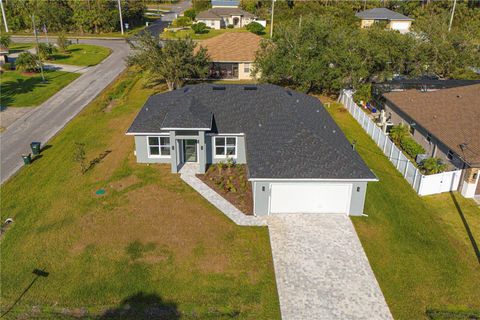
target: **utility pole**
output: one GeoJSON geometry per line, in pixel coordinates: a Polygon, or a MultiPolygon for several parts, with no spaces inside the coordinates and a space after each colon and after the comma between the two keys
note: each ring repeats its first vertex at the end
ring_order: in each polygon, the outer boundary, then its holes
{"type": "Polygon", "coordinates": [[[454,0],[454,2],[451,15],[449,25],[448,31],[450,32],[453,21],[456,5],[457,0],[454,0]]]}
{"type": "Polygon", "coordinates": [[[274,37],[273,36],[273,30],[274,14],[274,6],[275,0],[272,0],[271,17],[270,35],[270,38],[274,37]]]}
{"type": "Polygon", "coordinates": [[[122,17],[121,0],[117,0],[118,4],[119,12],[120,22],[121,30],[121,34],[124,35],[123,19],[122,17]]]}
{"type": "Polygon", "coordinates": [[[7,32],[8,34],[9,31],[7,22],[4,8],[3,4],[3,0],[0,0],[0,4],[3,20],[5,27],[5,32],[7,32]]]}
{"type": "Polygon", "coordinates": [[[42,62],[41,62],[39,54],[39,46],[37,30],[36,28],[34,14],[32,14],[32,23],[35,37],[36,41],[36,49],[37,57],[41,72],[42,80],[42,82],[45,82],[45,78],[44,75],[42,62]]]}

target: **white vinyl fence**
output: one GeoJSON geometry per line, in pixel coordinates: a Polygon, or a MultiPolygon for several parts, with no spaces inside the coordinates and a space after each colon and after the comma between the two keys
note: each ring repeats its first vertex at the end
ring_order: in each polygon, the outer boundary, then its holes
{"type": "Polygon", "coordinates": [[[431,175],[423,175],[420,171],[403,153],[390,139],[388,135],[384,133],[380,127],[355,103],[352,97],[353,94],[351,90],[342,90],[339,100],[373,140],[418,194],[422,196],[457,190],[459,185],[461,174],[461,170],[450,171],[431,175]]]}

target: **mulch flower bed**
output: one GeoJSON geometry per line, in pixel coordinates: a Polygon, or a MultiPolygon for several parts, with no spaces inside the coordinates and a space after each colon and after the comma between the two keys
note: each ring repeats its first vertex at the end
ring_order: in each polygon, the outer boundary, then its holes
{"type": "Polygon", "coordinates": [[[253,200],[251,183],[248,181],[247,174],[247,169],[246,165],[236,164],[230,162],[226,163],[211,164],[206,173],[197,175],[198,178],[200,179],[246,215],[253,215],[253,200]]]}

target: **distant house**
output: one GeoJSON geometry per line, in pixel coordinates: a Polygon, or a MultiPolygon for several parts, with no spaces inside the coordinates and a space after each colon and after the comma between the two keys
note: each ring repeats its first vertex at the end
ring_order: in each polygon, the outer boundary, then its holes
{"type": "Polygon", "coordinates": [[[469,85],[459,86],[436,90],[421,90],[411,89],[399,91],[393,91],[383,94],[384,103],[382,107],[388,122],[395,125],[402,123],[408,125],[414,139],[425,148],[428,157],[438,157],[452,169],[463,169],[463,181],[459,184],[459,189],[464,196],[469,198],[480,197],[480,185],[479,181],[480,165],[480,83],[469,85]]]}
{"type": "Polygon", "coordinates": [[[387,23],[386,27],[389,29],[396,30],[402,33],[406,33],[410,31],[411,24],[414,19],[408,17],[399,13],[390,10],[385,8],[375,8],[367,10],[356,13],[356,17],[361,18],[361,28],[366,28],[371,27],[374,23],[383,22],[387,23]]]}
{"type": "Polygon", "coordinates": [[[6,63],[8,63],[8,58],[9,50],[8,48],[0,47],[0,65],[2,65],[6,63]]]}
{"type": "Polygon", "coordinates": [[[253,79],[252,75],[253,63],[255,59],[255,55],[260,47],[261,37],[249,32],[227,32],[218,36],[208,39],[200,41],[198,47],[203,47],[208,50],[208,54],[213,62],[210,71],[209,77],[216,79],[232,79],[236,80],[253,79]]]}
{"type": "Polygon", "coordinates": [[[225,0],[223,1],[212,1],[212,8],[208,10],[200,12],[196,17],[196,22],[202,22],[212,29],[218,29],[227,28],[230,24],[234,28],[240,28],[244,27],[250,23],[255,21],[261,24],[265,27],[267,22],[264,20],[258,20],[254,14],[238,8],[238,1],[225,0]]]}

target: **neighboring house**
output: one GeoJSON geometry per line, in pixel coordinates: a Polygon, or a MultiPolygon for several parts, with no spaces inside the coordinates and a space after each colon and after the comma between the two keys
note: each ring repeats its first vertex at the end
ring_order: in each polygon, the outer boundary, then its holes
{"type": "Polygon", "coordinates": [[[371,27],[374,23],[383,22],[387,23],[386,27],[389,29],[396,30],[402,33],[406,33],[410,31],[411,24],[414,19],[408,17],[399,13],[390,10],[385,8],[375,8],[356,13],[356,17],[361,18],[361,28],[366,28],[371,27]]]}
{"type": "Polygon", "coordinates": [[[418,90],[412,89],[401,91],[394,91],[383,94],[385,115],[390,123],[395,124],[403,123],[410,126],[410,130],[415,140],[424,147],[429,157],[437,157],[449,165],[449,169],[464,169],[464,181],[460,185],[460,190],[465,197],[473,197],[480,194],[479,172],[480,164],[480,84],[469,85],[436,90],[418,90]]]}
{"type": "Polygon", "coordinates": [[[212,0],[211,2],[212,8],[238,8],[240,1],[238,0],[212,0]]]}
{"type": "Polygon", "coordinates": [[[235,28],[240,28],[244,27],[250,23],[257,20],[256,16],[248,12],[236,7],[215,7],[205,11],[200,12],[196,17],[196,23],[201,22],[205,23],[207,27],[214,29],[218,29],[227,28],[230,24],[235,28]]]}
{"type": "Polygon", "coordinates": [[[317,98],[270,84],[254,85],[221,85],[201,84],[151,96],[147,101],[128,130],[127,135],[135,136],[137,163],[169,163],[174,174],[187,162],[198,163],[198,173],[204,173],[208,164],[223,162],[230,158],[240,164],[247,164],[249,180],[252,184],[254,208],[254,215],[265,215],[279,213],[340,213],[360,216],[363,212],[367,182],[378,180],[357,153],[317,98]]]}
{"type": "Polygon", "coordinates": [[[210,58],[213,62],[210,70],[209,77],[215,79],[233,79],[238,80],[255,79],[252,75],[253,65],[256,53],[260,47],[261,37],[249,32],[237,32],[233,33],[227,32],[215,37],[201,41],[197,47],[203,47],[207,49],[210,58]]]}

